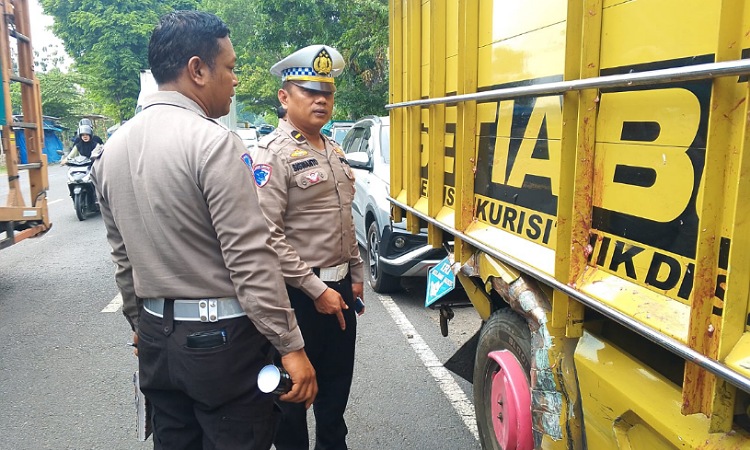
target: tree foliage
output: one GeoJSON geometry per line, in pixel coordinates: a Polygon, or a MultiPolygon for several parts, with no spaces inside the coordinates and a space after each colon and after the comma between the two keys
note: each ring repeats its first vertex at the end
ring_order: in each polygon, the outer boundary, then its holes
{"type": "Polygon", "coordinates": [[[42,93],[42,109],[45,115],[61,118],[65,118],[71,116],[81,113],[80,107],[84,101],[82,93],[78,87],[80,82],[79,77],[75,74],[68,74],[61,72],[58,68],[51,71],[37,75],[42,93]]]}
{"type": "MultiPolygon", "coordinates": [[[[43,114],[61,119],[61,124],[66,127],[74,129],[81,115],[89,113],[93,110],[98,109],[100,105],[95,105],[83,95],[81,88],[82,77],[76,72],[63,72],[57,67],[45,73],[41,72],[36,74],[40,84],[43,114]]],[[[14,82],[11,86],[11,102],[14,114],[21,114],[21,85],[14,82]]]]}
{"type": "MultiPolygon", "coordinates": [[[[94,111],[120,120],[132,117],[139,89],[139,71],[148,67],[147,48],[149,37],[160,16],[174,9],[201,9],[216,13],[229,24],[238,58],[237,70],[240,84],[237,90],[238,98],[248,111],[262,115],[271,114],[278,103],[276,93],[281,82],[269,73],[270,66],[299,48],[316,43],[331,45],[341,52],[346,62],[346,70],[337,80],[335,117],[353,119],[368,114],[383,114],[387,96],[388,0],[74,0],[40,0],[45,13],[54,17],[53,31],[63,41],[65,49],[74,61],[72,70],[80,73],[80,84],[89,100],[101,105],[104,111],[94,111]]],[[[48,67],[55,67],[52,60],[48,67]]]]}
{"type": "Polygon", "coordinates": [[[65,52],[57,46],[59,45],[53,44],[41,48],[41,51],[34,51],[34,67],[35,71],[39,71],[46,73],[54,69],[62,69],[65,63],[65,52]]]}
{"type": "Polygon", "coordinates": [[[174,9],[195,9],[198,0],[39,0],[45,13],[54,17],[53,31],[64,43],[65,49],[75,62],[75,67],[83,77],[83,86],[88,96],[105,107],[103,113],[120,120],[128,118],[133,114],[139,89],[139,71],[148,67],[147,48],[150,35],[160,16],[174,9]]]}
{"type": "Polygon", "coordinates": [[[232,38],[238,57],[238,74],[240,81],[237,93],[239,99],[250,111],[264,113],[278,105],[276,93],[281,82],[269,73],[270,66],[296,50],[311,44],[326,44],[334,47],[343,54],[346,64],[345,72],[337,78],[336,110],[334,115],[340,119],[355,119],[368,114],[384,115],[388,89],[388,0],[257,0],[250,2],[243,0],[203,0],[203,8],[216,13],[226,21],[232,30],[232,38]]]}

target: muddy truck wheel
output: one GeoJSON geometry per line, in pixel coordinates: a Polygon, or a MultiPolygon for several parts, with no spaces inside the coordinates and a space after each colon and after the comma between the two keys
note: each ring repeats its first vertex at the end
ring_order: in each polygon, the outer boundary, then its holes
{"type": "Polygon", "coordinates": [[[531,340],[530,331],[525,320],[510,309],[503,309],[493,313],[481,329],[476,353],[473,383],[473,395],[478,429],[482,448],[486,450],[533,450],[531,411],[530,374],[531,340]]]}

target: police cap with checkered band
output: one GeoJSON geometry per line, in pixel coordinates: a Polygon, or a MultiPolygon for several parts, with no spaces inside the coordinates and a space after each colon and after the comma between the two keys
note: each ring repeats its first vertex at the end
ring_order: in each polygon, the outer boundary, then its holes
{"type": "Polygon", "coordinates": [[[334,78],[342,73],[344,66],[344,59],[336,49],[325,45],[312,45],[296,51],[275,64],[270,70],[273,75],[282,77],[282,81],[288,81],[307,89],[328,92],[335,92],[334,78]]]}

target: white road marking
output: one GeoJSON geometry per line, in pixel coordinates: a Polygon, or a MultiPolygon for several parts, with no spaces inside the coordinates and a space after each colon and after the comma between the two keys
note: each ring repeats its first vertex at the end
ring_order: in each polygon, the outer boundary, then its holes
{"type": "Polygon", "coordinates": [[[57,200],[53,200],[48,202],[48,206],[61,201],[64,199],[55,199],[57,200]]]}
{"type": "Polygon", "coordinates": [[[467,397],[449,372],[442,364],[397,305],[392,300],[382,296],[378,296],[384,306],[432,376],[437,382],[441,389],[476,440],[479,439],[473,404],[467,397]]]}
{"type": "Polygon", "coordinates": [[[104,313],[108,313],[117,312],[121,307],[123,303],[123,301],[120,293],[118,293],[113,299],[101,312],[104,313]]]}

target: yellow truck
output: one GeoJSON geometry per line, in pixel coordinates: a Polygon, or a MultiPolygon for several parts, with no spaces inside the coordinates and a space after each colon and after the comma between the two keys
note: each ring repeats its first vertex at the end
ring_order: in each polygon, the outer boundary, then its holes
{"type": "Polygon", "coordinates": [[[450,271],[460,282],[482,320],[473,365],[474,404],[481,443],[484,449],[750,449],[750,120],[750,2],[740,0],[390,0],[390,34],[391,199],[394,221],[406,217],[411,232],[427,226],[432,246],[452,245],[450,271]]]}

